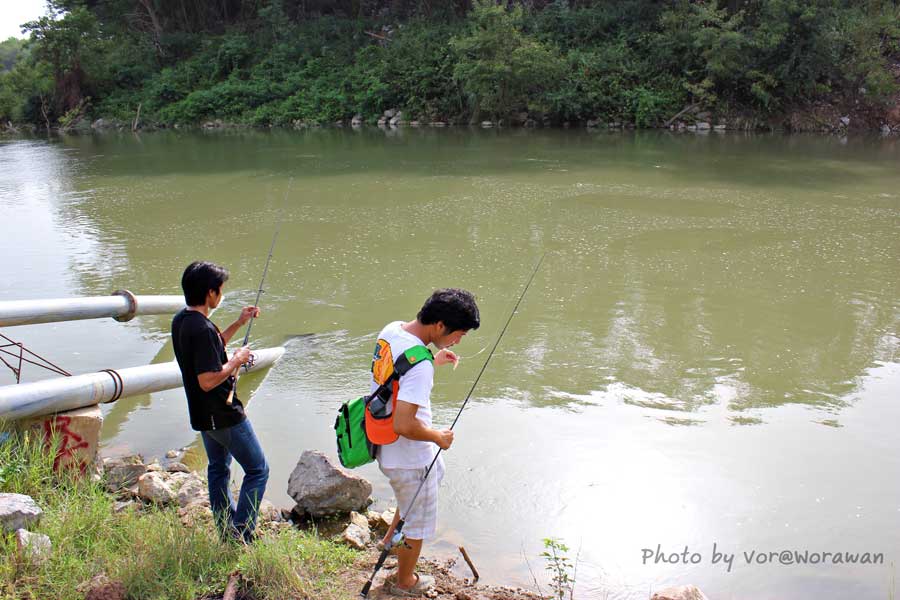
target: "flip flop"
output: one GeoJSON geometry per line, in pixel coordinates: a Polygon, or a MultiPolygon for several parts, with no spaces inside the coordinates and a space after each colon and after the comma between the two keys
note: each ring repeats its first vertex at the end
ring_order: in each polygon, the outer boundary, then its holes
{"type": "Polygon", "coordinates": [[[387,587],[387,593],[394,596],[403,597],[418,597],[434,586],[435,582],[433,576],[414,574],[417,579],[416,583],[410,588],[401,588],[392,581],[387,587]]]}

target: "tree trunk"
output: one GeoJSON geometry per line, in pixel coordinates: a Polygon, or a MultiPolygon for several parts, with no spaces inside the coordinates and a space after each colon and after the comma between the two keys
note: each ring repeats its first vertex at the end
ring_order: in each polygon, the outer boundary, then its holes
{"type": "Polygon", "coordinates": [[[47,131],[50,132],[50,123],[48,114],[47,109],[47,103],[45,95],[42,92],[40,95],[41,108],[41,112],[43,117],[45,121],[47,131]]]}
{"type": "Polygon", "coordinates": [[[181,8],[182,16],[182,30],[185,32],[191,32],[191,25],[186,8],[185,1],[181,0],[180,4],[181,8]]]}
{"type": "Polygon", "coordinates": [[[161,42],[162,29],[157,15],[153,5],[154,0],[137,0],[146,11],[150,19],[153,30],[153,41],[158,57],[162,57],[164,53],[161,42]]]}
{"type": "Polygon", "coordinates": [[[132,125],[132,131],[137,131],[140,125],[140,115],[142,103],[139,103],[137,109],[136,115],[132,125]]]}

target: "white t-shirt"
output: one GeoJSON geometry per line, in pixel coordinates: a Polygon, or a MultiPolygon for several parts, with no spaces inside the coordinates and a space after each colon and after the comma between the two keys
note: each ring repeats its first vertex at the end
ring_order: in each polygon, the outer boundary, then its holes
{"type": "MultiPolygon", "coordinates": [[[[422,361],[400,378],[397,399],[408,403],[417,405],[416,418],[427,427],[432,427],[432,416],[430,396],[433,385],[434,367],[431,361],[422,361]]],[[[413,469],[427,467],[431,462],[438,447],[432,442],[416,441],[400,436],[398,440],[391,444],[381,446],[377,456],[380,466],[384,468],[406,468],[413,469]]],[[[402,329],[403,321],[396,321],[387,325],[379,334],[379,339],[388,342],[394,362],[404,352],[411,347],[424,344],[419,338],[402,329]]],[[[371,390],[373,393],[379,386],[372,377],[371,390]]]]}

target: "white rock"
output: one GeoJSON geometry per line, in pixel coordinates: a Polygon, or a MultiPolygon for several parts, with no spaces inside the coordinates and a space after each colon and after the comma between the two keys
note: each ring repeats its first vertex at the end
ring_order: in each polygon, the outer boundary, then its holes
{"type": "Polygon", "coordinates": [[[708,600],[701,590],[695,586],[691,585],[675,586],[666,588],[653,594],[651,600],[708,600]]]}
{"type": "Polygon", "coordinates": [[[190,469],[187,466],[180,462],[172,462],[166,467],[166,471],[170,473],[189,473],[190,469]]]}
{"type": "Polygon", "coordinates": [[[280,509],[279,509],[270,501],[265,499],[260,503],[259,510],[259,519],[265,522],[280,522],[283,520],[280,509]]]}
{"type": "Polygon", "coordinates": [[[200,523],[208,521],[212,519],[212,513],[208,501],[203,502],[196,502],[178,509],[178,513],[182,523],[186,526],[194,526],[200,523]]]}
{"type": "Polygon", "coordinates": [[[368,528],[363,528],[351,522],[341,535],[341,541],[347,545],[358,550],[363,550],[366,548],[366,544],[371,540],[371,535],[368,528]]]}
{"type": "Polygon", "coordinates": [[[165,504],[175,501],[176,497],[175,493],[168,484],[162,473],[154,471],[151,471],[141,476],[138,481],[138,494],[141,499],[159,504],[165,504]]]}
{"type": "Polygon", "coordinates": [[[165,471],[160,473],[166,483],[176,492],[180,489],[182,485],[192,478],[192,474],[188,472],[180,472],[182,471],[170,472],[165,471]]]}
{"type": "Polygon", "coordinates": [[[380,514],[381,521],[380,525],[386,529],[390,527],[393,522],[394,517],[396,512],[396,508],[389,508],[380,514]]]}
{"type": "Polygon", "coordinates": [[[395,115],[389,119],[389,124],[395,127],[400,124],[403,120],[403,115],[402,111],[397,111],[395,115]]]}
{"type": "Polygon", "coordinates": [[[851,121],[849,117],[845,116],[840,118],[840,122],[844,127],[848,127],[851,121]]]}
{"type": "Polygon", "coordinates": [[[371,529],[378,528],[381,523],[381,514],[374,511],[368,511],[364,514],[367,520],[368,526],[371,529]]]}
{"type": "Polygon", "coordinates": [[[181,475],[185,476],[177,481],[175,489],[179,506],[183,507],[206,500],[208,500],[208,488],[205,481],[197,474],[192,472],[187,474],[177,473],[173,473],[172,476],[181,475]]]}
{"type": "Polygon", "coordinates": [[[358,525],[361,529],[369,530],[369,522],[367,517],[355,511],[350,511],[350,523],[358,525]]]}
{"type": "Polygon", "coordinates": [[[166,458],[171,459],[177,458],[179,455],[177,451],[173,450],[169,450],[166,454],[166,458]]]}
{"type": "Polygon", "coordinates": [[[12,532],[38,523],[42,515],[42,510],[31,497],[23,494],[5,493],[0,493],[0,521],[3,531],[12,532]]]}
{"type": "Polygon", "coordinates": [[[15,534],[18,554],[21,558],[30,560],[39,563],[45,561],[50,555],[52,548],[52,544],[50,538],[46,535],[28,532],[26,529],[18,529],[15,534]]]}
{"type": "Polygon", "coordinates": [[[103,461],[103,468],[106,481],[107,489],[112,492],[116,492],[124,488],[130,487],[136,483],[139,477],[147,471],[147,467],[142,462],[141,456],[136,455],[117,458],[105,458],[103,461]]]}

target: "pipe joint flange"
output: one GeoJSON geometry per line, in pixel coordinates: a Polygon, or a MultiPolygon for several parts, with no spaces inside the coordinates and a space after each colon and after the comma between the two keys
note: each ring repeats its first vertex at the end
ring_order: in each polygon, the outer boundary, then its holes
{"type": "Polygon", "coordinates": [[[138,307],[137,297],[131,292],[127,290],[118,290],[111,294],[125,297],[128,303],[128,313],[113,317],[116,321],[125,322],[132,320],[137,313],[138,307]]]}

